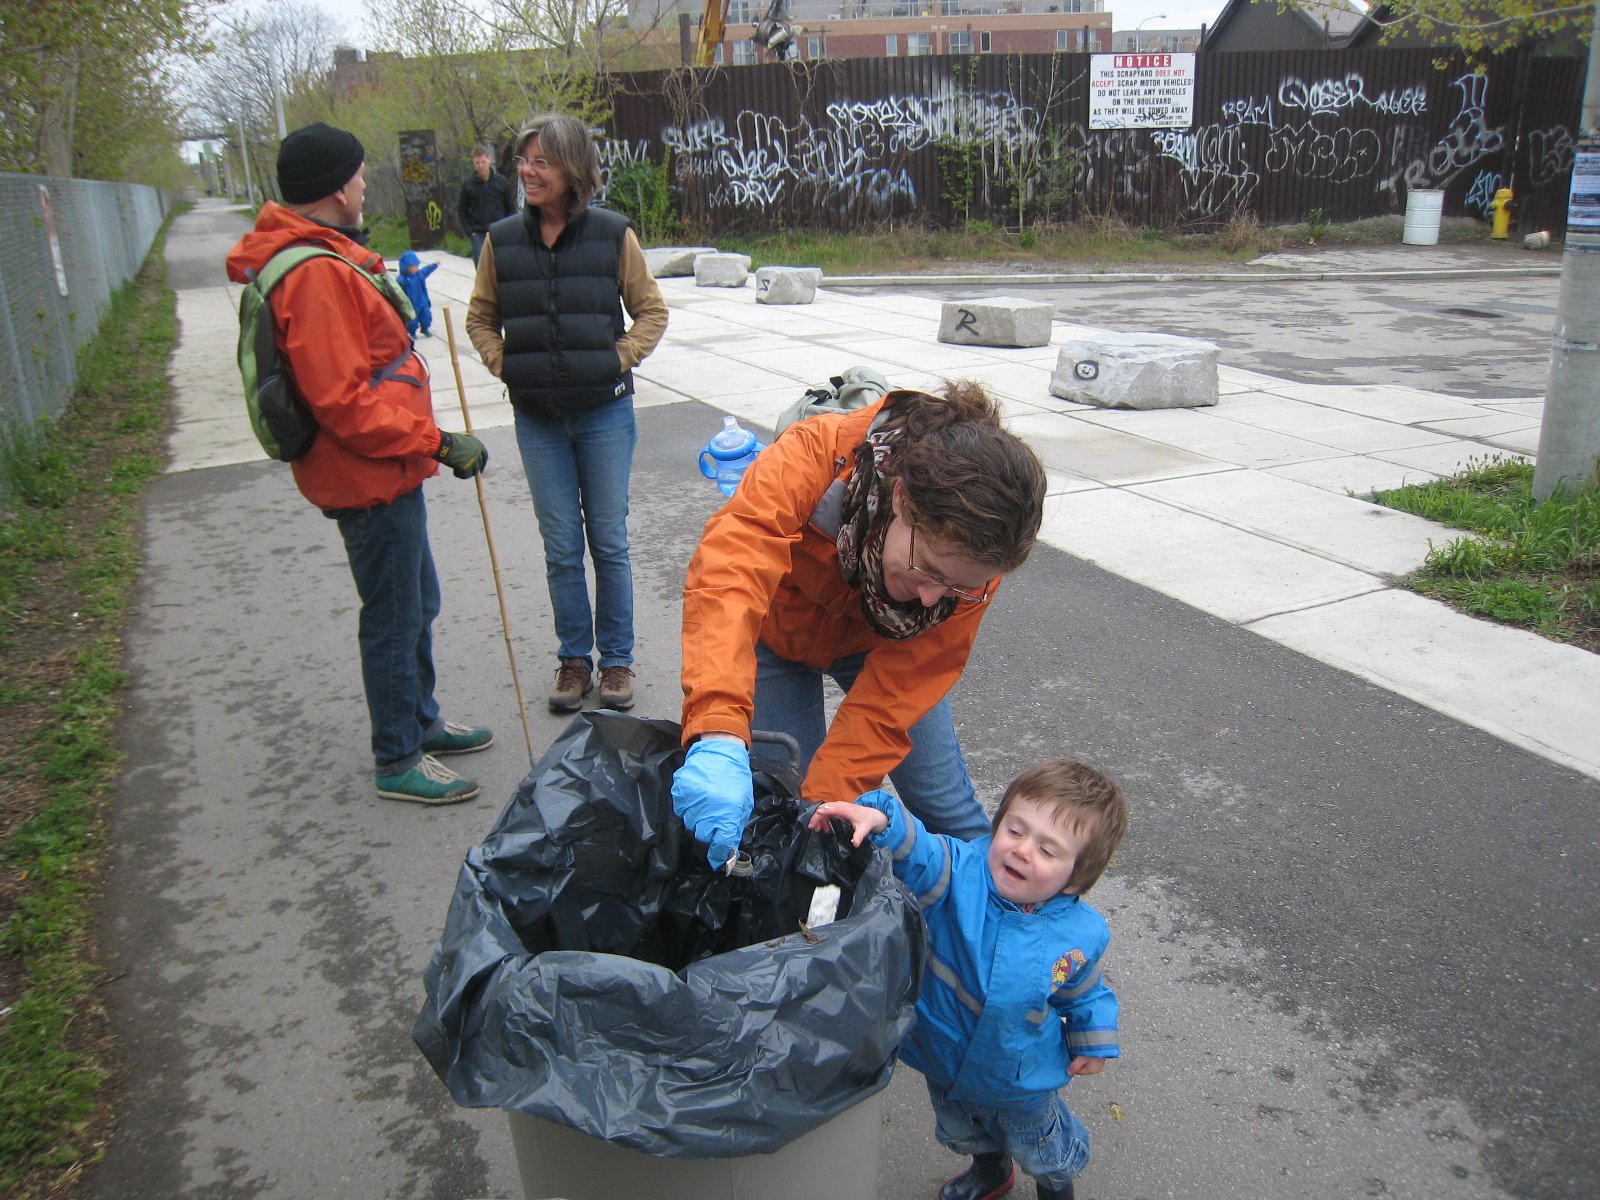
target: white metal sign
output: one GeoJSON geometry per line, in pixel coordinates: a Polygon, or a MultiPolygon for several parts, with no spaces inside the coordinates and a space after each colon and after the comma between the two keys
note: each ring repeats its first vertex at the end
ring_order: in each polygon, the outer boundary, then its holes
{"type": "Polygon", "coordinates": [[[1090,129],[1151,128],[1191,128],[1193,117],[1196,55],[1192,53],[1125,53],[1091,55],[1090,129]]]}

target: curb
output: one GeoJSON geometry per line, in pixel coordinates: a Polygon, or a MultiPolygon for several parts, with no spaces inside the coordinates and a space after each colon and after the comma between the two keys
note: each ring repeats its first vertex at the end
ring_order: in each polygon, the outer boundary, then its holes
{"type": "Polygon", "coordinates": [[[1212,282],[1235,283],[1373,280],[1415,278],[1475,278],[1560,276],[1561,267],[1551,266],[1501,268],[1497,267],[1390,270],[1301,271],[1267,270],[1251,273],[1229,272],[1130,272],[948,275],[824,276],[821,287],[1051,285],[1098,283],[1135,283],[1212,282]]]}

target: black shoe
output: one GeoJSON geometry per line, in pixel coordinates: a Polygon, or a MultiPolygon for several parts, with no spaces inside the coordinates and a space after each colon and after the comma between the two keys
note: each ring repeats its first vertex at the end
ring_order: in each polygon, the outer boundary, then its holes
{"type": "Polygon", "coordinates": [[[1015,1181],[1015,1167],[1009,1155],[1001,1153],[975,1155],[971,1166],[964,1172],[947,1181],[938,1191],[936,1200],[993,1200],[1011,1189],[1015,1181]]]}
{"type": "Polygon", "coordinates": [[[1036,1192],[1037,1200],[1075,1200],[1074,1186],[1070,1180],[1060,1187],[1053,1187],[1041,1181],[1036,1181],[1036,1192]]]}

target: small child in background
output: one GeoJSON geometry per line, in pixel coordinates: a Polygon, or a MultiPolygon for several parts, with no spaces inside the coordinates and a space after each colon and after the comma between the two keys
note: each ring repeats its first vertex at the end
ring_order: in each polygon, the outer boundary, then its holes
{"type": "Polygon", "coordinates": [[[1038,1200],[1074,1200],[1073,1178],[1088,1164],[1088,1133],[1058,1093],[1074,1076],[1098,1074],[1107,1059],[1119,1056],[1116,997],[1100,974],[1110,935],[1105,919],[1081,897],[1098,880],[1127,829],[1129,809],[1119,786],[1092,766],[1062,757],[1031,766],[1008,785],[988,836],[969,842],[929,833],[894,795],[870,791],[854,803],[824,802],[808,821],[819,832],[834,818],[851,825],[855,846],[867,838],[892,854],[894,874],[914,893],[926,919],[928,958],[912,1031],[902,1045],[901,1060],[924,1074],[936,1118],[936,1136],[949,1150],[974,1156],[970,1167],[941,1186],[937,1200],[993,1200],[1014,1186],[1017,1162],[1035,1180],[1038,1200]]]}
{"type": "Polygon", "coordinates": [[[407,325],[408,333],[415,337],[419,330],[422,336],[431,336],[432,311],[426,278],[438,268],[436,263],[421,265],[416,253],[409,250],[402,253],[399,260],[399,281],[413,308],[416,317],[407,325]]]}

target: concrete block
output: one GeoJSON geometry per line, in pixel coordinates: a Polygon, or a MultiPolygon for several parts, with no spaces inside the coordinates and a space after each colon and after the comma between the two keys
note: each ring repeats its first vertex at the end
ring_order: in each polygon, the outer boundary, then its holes
{"type": "Polygon", "coordinates": [[[1209,406],[1218,402],[1217,345],[1203,340],[1155,333],[1103,331],[1092,336],[1076,336],[1063,343],[1050,383],[1050,393],[1063,399],[1109,408],[1141,410],[1209,406]]]}
{"type": "Polygon", "coordinates": [[[943,302],[938,340],[952,344],[1012,347],[1033,347],[1049,345],[1055,306],[1047,302],[1000,296],[976,299],[943,302]]]}
{"type": "Polygon", "coordinates": [[[657,278],[689,276],[694,274],[694,259],[700,254],[716,252],[714,247],[658,247],[644,249],[645,257],[652,276],[657,278]]]}
{"type": "Polygon", "coordinates": [[[696,286],[743,288],[747,282],[751,260],[750,256],[742,254],[710,252],[697,255],[694,260],[693,272],[696,286]]]}
{"type": "Polygon", "coordinates": [[[757,303],[778,305],[796,305],[813,303],[822,276],[821,268],[772,266],[756,269],[757,303]]]}

